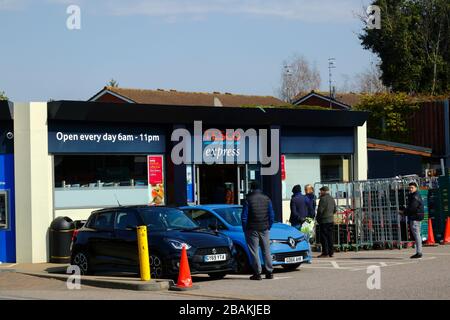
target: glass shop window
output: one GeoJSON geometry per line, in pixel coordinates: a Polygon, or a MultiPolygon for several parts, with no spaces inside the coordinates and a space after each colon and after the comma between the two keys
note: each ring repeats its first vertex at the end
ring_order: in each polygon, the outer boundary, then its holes
{"type": "Polygon", "coordinates": [[[347,182],[351,180],[351,162],[349,156],[335,155],[337,156],[328,155],[320,157],[320,162],[321,182],[347,182]]]}
{"type": "Polygon", "coordinates": [[[125,155],[57,155],[54,157],[55,175],[55,188],[62,188],[106,187],[135,186],[143,186],[147,185],[147,160],[146,156],[125,155]]]}
{"type": "MultiPolygon", "coordinates": [[[[149,204],[149,198],[148,181],[147,156],[137,155],[54,155],[54,204],[56,209],[85,208],[101,208],[122,205],[134,205],[149,204]]],[[[163,185],[152,188],[152,192],[158,192],[163,194],[163,185]]],[[[164,200],[163,195],[159,197],[164,200]]]]}
{"type": "Polygon", "coordinates": [[[7,193],[4,191],[0,191],[0,229],[7,229],[8,227],[8,204],[7,193]]]}

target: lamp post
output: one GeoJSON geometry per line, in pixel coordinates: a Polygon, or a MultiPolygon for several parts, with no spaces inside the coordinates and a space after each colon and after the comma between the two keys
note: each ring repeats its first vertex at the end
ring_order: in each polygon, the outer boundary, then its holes
{"type": "Polygon", "coordinates": [[[332,69],[336,68],[335,63],[336,58],[330,57],[332,58],[328,58],[329,79],[329,92],[330,104],[329,102],[330,110],[332,107],[332,98],[333,100],[332,93],[332,69]]]}

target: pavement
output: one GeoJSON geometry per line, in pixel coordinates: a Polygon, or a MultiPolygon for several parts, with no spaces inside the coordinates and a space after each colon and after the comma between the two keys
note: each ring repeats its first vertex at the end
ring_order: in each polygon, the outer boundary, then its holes
{"type": "MultiPolygon", "coordinates": [[[[206,275],[193,276],[193,282],[199,285],[200,289],[186,292],[158,291],[151,292],[116,289],[98,288],[81,281],[81,289],[69,290],[64,280],[45,278],[29,275],[33,272],[42,273],[65,270],[65,266],[48,264],[18,265],[0,265],[0,295],[0,299],[160,299],[168,300],[191,299],[233,299],[252,300],[257,299],[272,300],[311,299],[315,300],[326,299],[364,300],[369,299],[450,299],[450,246],[424,247],[424,258],[419,260],[408,259],[414,253],[413,249],[348,252],[335,253],[335,258],[313,259],[313,263],[303,265],[296,271],[287,271],[276,269],[274,280],[252,281],[248,280],[249,275],[229,275],[223,280],[212,280],[206,275]],[[9,269],[17,272],[1,272],[9,269]]],[[[109,276],[97,275],[101,278],[109,276]]]]}

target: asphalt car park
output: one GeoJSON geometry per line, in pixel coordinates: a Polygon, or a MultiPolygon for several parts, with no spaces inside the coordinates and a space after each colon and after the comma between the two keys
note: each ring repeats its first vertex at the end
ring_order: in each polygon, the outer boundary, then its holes
{"type": "Polygon", "coordinates": [[[313,259],[311,264],[305,264],[295,271],[288,271],[276,267],[274,280],[249,281],[247,275],[228,275],[222,280],[212,280],[206,275],[193,275],[193,282],[201,287],[197,290],[176,293],[167,291],[149,292],[98,288],[82,285],[80,290],[69,290],[63,281],[26,276],[19,273],[0,272],[0,299],[149,299],[242,299],[246,300],[263,299],[285,300],[294,299],[342,299],[349,300],[380,299],[447,299],[450,295],[450,276],[448,269],[450,262],[450,246],[424,247],[424,258],[419,260],[410,260],[413,249],[346,252],[336,253],[334,258],[313,259]],[[380,267],[380,289],[369,289],[366,284],[371,275],[368,268],[375,266],[380,267]]]}

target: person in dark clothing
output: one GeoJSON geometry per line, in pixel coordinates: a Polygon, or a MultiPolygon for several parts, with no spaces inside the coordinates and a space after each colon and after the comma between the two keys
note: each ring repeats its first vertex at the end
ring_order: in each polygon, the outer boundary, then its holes
{"type": "Polygon", "coordinates": [[[225,202],[225,187],[221,185],[218,185],[214,190],[214,192],[212,198],[212,203],[217,204],[221,204],[225,202]]]}
{"type": "Polygon", "coordinates": [[[305,187],[305,195],[307,199],[310,203],[310,205],[308,205],[309,211],[308,217],[314,218],[315,217],[316,205],[316,197],[314,193],[314,188],[311,184],[307,184],[305,187]]]}
{"type": "Polygon", "coordinates": [[[413,259],[422,258],[422,241],[420,233],[421,229],[421,222],[424,218],[424,210],[423,201],[418,191],[418,185],[414,182],[410,182],[408,188],[409,186],[409,192],[407,202],[407,206],[405,209],[404,207],[400,209],[400,214],[407,217],[410,230],[415,240],[416,254],[410,257],[413,259]]]}
{"type": "Polygon", "coordinates": [[[333,234],[334,230],[334,215],[336,212],[336,205],[334,200],[330,194],[329,196],[329,187],[323,186],[320,190],[320,198],[317,213],[316,219],[319,225],[320,231],[320,240],[322,249],[322,253],[318,258],[329,257],[333,257],[334,252],[334,248],[333,244],[334,240],[333,234]]]}
{"type": "Polygon", "coordinates": [[[243,229],[245,233],[246,240],[251,257],[251,263],[254,273],[250,278],[252,280],[261,280],[262,269],[259,254],[259,247],[262,250],[266,272],[266,279],[273,279],[273,274],[272,257],[270,251],[270,230],[274,222],[275,215],[270,198],[261,191],[257,182],[252,182],[250,193],[246,196],[241,217],[243,229]]]}
{"type": "Polygon", "coordinates": [[[294,228],[300,229],[302,225],[312,210],[312,205],[301,192],[301,185],[295,185],[292,190],[293,195],[292,195],[290,203],[290,208],[291,212],[289,221],[294,228]]]}

